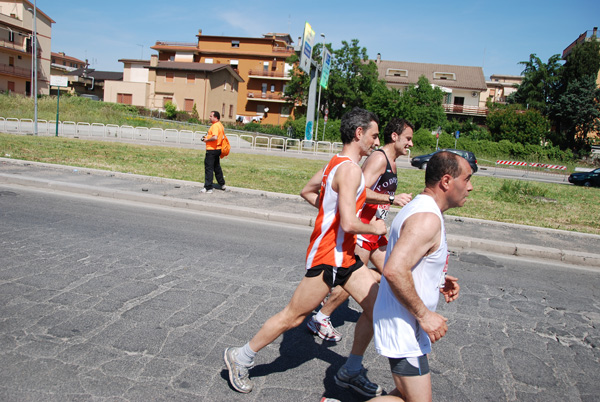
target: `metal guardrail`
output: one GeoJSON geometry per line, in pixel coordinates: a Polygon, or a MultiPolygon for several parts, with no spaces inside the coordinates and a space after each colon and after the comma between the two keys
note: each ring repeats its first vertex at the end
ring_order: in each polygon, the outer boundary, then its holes
{"type": "MultiPolygon", "coordinates": [[[[206,134],[207,130],[198,131],[140,127],[126,125],[121,126],[110,124],[64,121],[43,120],[38,120],[38,136],[57,136],[75,138],[111,138],[154,143],[185,144],[202,146],[206,144],[200,139],[206,134]]],[[[243,132],[234,133],[228,130],[227,135],[232,147],[237,149],[244,148],[283,152],[291,152],[317,154],[333,154],[341,151],[343,144],[338,142],[316,141],[309,141],[275,136],[243,134],[243,132]]],[[[0,132],[21,135],[34,135],[33,119],[21,119],[0,117],[0,132]]]]}

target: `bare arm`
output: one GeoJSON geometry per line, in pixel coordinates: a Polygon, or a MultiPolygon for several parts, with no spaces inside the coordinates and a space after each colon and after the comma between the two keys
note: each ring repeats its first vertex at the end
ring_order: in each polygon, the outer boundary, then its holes
{"type": "Polygon", "coordinates": [[[411,314],[415,316],[420,326],[429,336],[431,341],[435,342],[443,337],[447,331],[446,318],[430,310],[424,305],[415,288],[411,269],[424,257],[438,248],[441,231],[441,223],[439,217],[432,213],[417,213],[408,218],[403,225],[400,237],[396,243],[386,264],[383,273],[397,299],[406,307],[411,314]]]}
{"type": "MultiPolygon", "coordinates": [[[[368,158],[363,165],[363,173],[365,178],[366,194],[367,197],[366,202],[370,204],[389,204],[389,195],[377,193],[370,188],[376,183],[380,176],[384,173],[387,166],[387,161],[385,156],[380,152],[375,152],[368,158]]],[[[408,194],[402,193],[395,197],[393,205],[403,206],[412,200],[412,194],[408,194]]]]}
{"type": "Polygon", "coordinates": [[[319,199],[319,195],[324,168],[320,169],[309,181],[302,190],[300,194],[307,202],[317,208],[320,206],[318,205],[319,199]]]}
{"type": "Polygon", "coordinates": [[[356,164],[344,163],[338,167],[332,183],[332,189],[338,193],[338,204],[340,215],[342,229],[347,233],[356,234],[366,234],[385,235],[387,230],[384,220],[374,220],[368,224],[363,223],[357,216],[356,205],[356,196],[361,179],[362,171],[356,164]]]}

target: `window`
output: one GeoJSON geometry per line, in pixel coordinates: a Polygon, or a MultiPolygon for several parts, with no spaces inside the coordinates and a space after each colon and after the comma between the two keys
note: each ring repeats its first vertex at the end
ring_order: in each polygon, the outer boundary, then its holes
{"type": "Polygon", "coordinates": [[[233,113],[234,107],[233,105],[229,105],[229,117],[231,118],[233,117],[233,113]]]}
{"type": "Polygon", "coordinates": [[[172,72],[167,71],[165,74],[165,82],[174,82],[174,73],[172,72]]]}
{"type": "Polygon", "coordinates": [[[263,71],[266,72],[268,71],[269,67],[269,62],[264,62],[263,65],[263,71]]]}
{"type": "Polygon", "coordinates": [[[456,76],[455,73],[447,72],[434,72],[433,75],[433,79],[447,80],[451,80],[455,81],[456,80],[456,76]]]}
{"type": "Polygon", "coordinates": [[[11,92],[15,92],[15,82],[12,81],[8,81],[7,86],[8,91],[11,92]]]}
{"type": "Polygon", "coordinates": [[[224,117],[225,113],[225,108],[226,106],[224,102],[222,105],[221,115],[223,115],[224,117]]]}
{"type": "Polygon", "coordinates": [[[408,77],[408,70],[402,69],[398,69],[388,68],[386,72],[386,76],[403,77],[408,77]]]}
{"type": "Polygon", "coordinates": [[[270,92],[273,93],[275,92],[275,85],[273,84],[271,84],[270,92]]]}
{"type": "Polygon", "coordinates": [[[231,46],[234,48],[238,48],[240,47],[240,43],[239,40],[232,40],[231,42],[231,46]]]}
{"type": "Polygon", "coordinates": [[[167,103],[168,102],[173,103],[173,98],[171,97],[163,97],[163,108],[167,103]]]}
{"type": "Polygon", "coordinates": [[[187,76],[187,83],[195,83],[196,77],[197,76],[193,73],[188,73],[187,76]]]}
{"type": "Polygon", "coordinates": [[[132,104],[132,94],[118,93],[117,96],[117,103],[125,104],[130,105],[132,104]]]}
{"type": "Polygon", "coordinates": [[[206,58],[205,61],[205,63],[209,64],[213,64],[213,58],[206,58]]]}
{"type": "Polygon", "coordinates": [[[262,96],[263,98],[266,97],[267,87],[267,83],[263,83],[262,86],[262,96]]]}
{"type": "Polygon", "coordinates": [[[9,42],[14,42],[14,33],[13,31],[9,31],[9,42]]]}
{"type": "Polygon", "coordinates": [[[184,99],[184,111],[188,112],[192,112],[193,110],[194,100],[192,99],[184,99]]]}
{"type": "Polygon", "coordinates": [[[230,65],[236,72],[238,71],[239,61],[237,60],[230,60],[230,65]]]}
{"type": "Polygon", "coordinates": [[[282,117],[287,117],[290,115],[291,107],[288,105],[283,105],[282,104],[280,113],[282,117]]]}
{"type": "Polygon", "coordinates": [[[265,110],[266,106],[264,105],[257,105],[257,114],[264,114],[265,112],[265,110]]]}
{"type": "Polygon", "coordinates": [[[13,56],[9,56],[9,66],[14,67],[14,58],[13,56]]]}

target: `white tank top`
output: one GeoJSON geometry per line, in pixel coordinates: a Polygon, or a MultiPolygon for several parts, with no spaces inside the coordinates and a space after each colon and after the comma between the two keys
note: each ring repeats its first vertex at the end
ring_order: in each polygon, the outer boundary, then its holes
{"type": "MultiPolygon", "coordinates": [[[[415,357],[430,353],[431,349],[431,344],[427,333],[420,328],[414,316],[397,300],[384,276],[382,276],[377,298],[374,308],[373,317],[375,348],[381,355],[394,358],[415,357]]],[[[387,247],[386,262],[392,250],[399,237],[403,223],[407,218],[416,213],[428,212],[436,214],[440,218],[441,226],[441,235],[439,248],[429,255],[421,259],[412,269],[413,279],[417,293],[429,310],[435,311],[439,300],[439,288],[447,266],[448,252],[443,216],[433,198],[427,195],[420,194],[402,209],[392,223],[389,236],[389,243],[387,247]]]]}

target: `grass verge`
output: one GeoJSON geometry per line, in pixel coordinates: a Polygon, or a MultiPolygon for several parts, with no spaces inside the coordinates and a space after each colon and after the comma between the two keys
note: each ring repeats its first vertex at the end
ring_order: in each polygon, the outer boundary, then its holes
{"type": "MultiPolygon", "coordinates": [[[[549,183],[527,182],[494,178],[474,175],[473,180],[474,190],[463,208],[453,209],[450,214],[493,221],[600,234],[600,189],[549,183]]],[[[16,159],[68,165],[200,182],[204,181],[204,150],[128,144],[52,137],[40,137],[0,134],[0,155],[16,159]]],[[[300,159],[266,155],[233,153],[221,162],[228,185],[246,188],[291,194],[298,194],[306,183],[324,164],[322,160],[300,159]]],[[[416,169],[399,170],[398,191],[416,194],[423,190],[424,172],[416,169]]]]}

